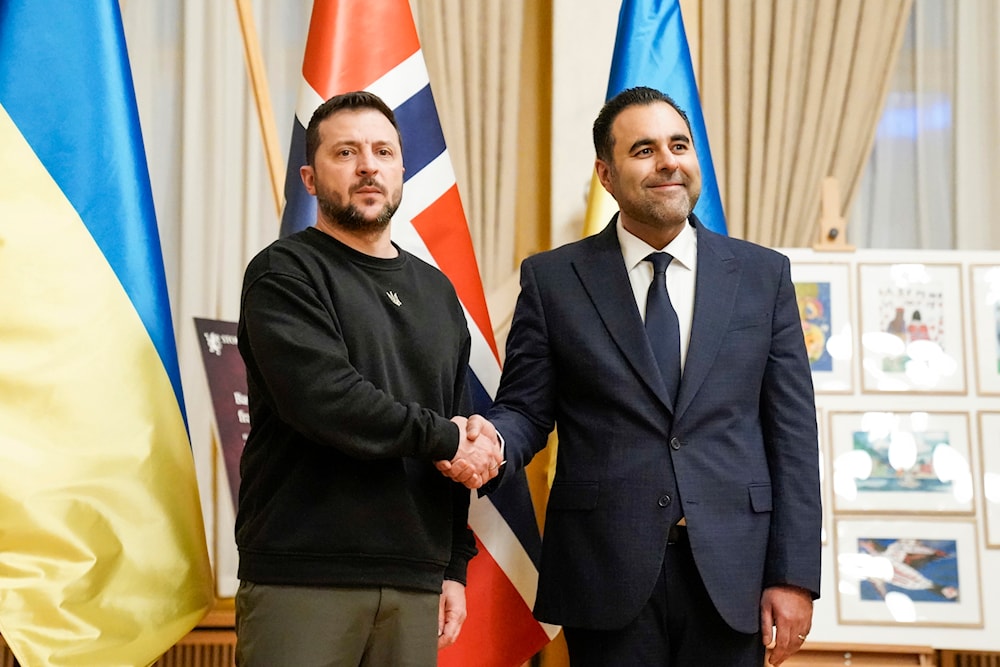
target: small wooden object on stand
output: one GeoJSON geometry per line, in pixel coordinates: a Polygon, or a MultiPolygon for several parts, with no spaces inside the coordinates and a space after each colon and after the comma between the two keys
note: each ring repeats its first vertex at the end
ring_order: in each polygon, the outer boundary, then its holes
{"type": "Polygon", "coordinates": [[[838,181],[834,178],[826,177],[823,183],[821,193],[821,204],[820,233],[818,242],[813,244],[813,249],[819,251],[854,251],[855,247],[846,243],[846,220],[840,216],[840,201],[838,181]]]}

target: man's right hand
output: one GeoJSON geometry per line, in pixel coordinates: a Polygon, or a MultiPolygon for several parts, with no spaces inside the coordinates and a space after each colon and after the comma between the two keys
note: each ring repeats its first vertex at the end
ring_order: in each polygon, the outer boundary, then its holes
{"type": "Polygon", "coordinates": [[[496,476],[502,462],[500,449],[495,429],[492,424],[477,414],[470,419],[458,416],[451,419],[460,429],[458,449],[452,461],[438,461],[435,465],[444,475],[470,489],[478,489],[496,476]]]}

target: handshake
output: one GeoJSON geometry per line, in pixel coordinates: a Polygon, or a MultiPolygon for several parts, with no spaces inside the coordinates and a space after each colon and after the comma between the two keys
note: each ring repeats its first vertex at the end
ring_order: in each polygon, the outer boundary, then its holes
{"type": "Polygon", "coordinates": [[[456,416],[451,419],[460,428],[459,446],[454,458],[449,461],[442,460],[435,463],[438,470],[447,477],[471,489],[478,489],[496,476],[503,462],[499,437],[493,424],[478,414],[468,418],[456,416]]]}

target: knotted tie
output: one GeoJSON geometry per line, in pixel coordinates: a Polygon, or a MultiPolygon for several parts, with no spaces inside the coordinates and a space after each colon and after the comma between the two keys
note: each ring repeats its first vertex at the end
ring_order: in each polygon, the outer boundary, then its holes
{"type": "Polygon", "coordinates": [[[669,264],[673,258],[669,253],[657,252],[649,255],[644,259],[653,263],[654,275],[649,288],[646,307],[645,328],[671,403],[676,402],[681,376],[680,353],[680,337],[678,319],[669,297],[666,286],[665,273],[669,264]]]}

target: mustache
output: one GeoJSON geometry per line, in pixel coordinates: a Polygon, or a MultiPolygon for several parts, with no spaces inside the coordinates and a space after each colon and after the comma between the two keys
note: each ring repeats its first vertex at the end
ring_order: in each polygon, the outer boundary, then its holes
{"type": "Polygon", "coordinates": [[[672,178],[653,179],[647,182],[649,186],[653,187],[665,185],[687,185],[687,180],[683,178],[678,178],[670,177],[672,178]]]}
{"type": "Polygon", "coordinates": [[[381,194],[386,194],[386,190],[384,186],[373,178],[365,178],[360,181],[350,188],[350,193],[353,194],[359,189],[367,187],[372,187],[378,189],[381,194]]]}

